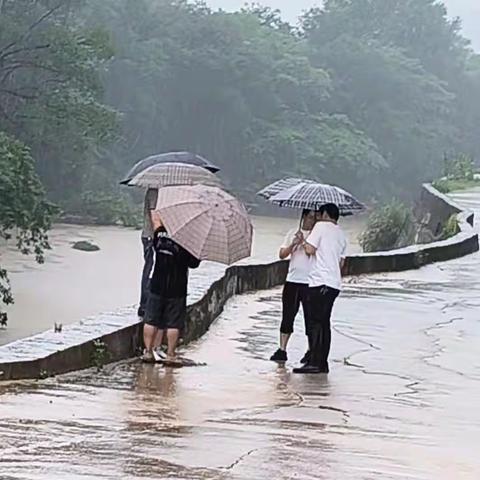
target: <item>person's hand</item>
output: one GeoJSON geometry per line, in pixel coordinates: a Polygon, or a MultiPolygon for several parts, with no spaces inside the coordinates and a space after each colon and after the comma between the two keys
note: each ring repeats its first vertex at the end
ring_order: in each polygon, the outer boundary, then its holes
{"type": "Polygon", "coordinates": [[[292,249],[294,250],[304,243],[304,237],[302,232],[300,231],[295,234],[292,244],[292,249]]]}

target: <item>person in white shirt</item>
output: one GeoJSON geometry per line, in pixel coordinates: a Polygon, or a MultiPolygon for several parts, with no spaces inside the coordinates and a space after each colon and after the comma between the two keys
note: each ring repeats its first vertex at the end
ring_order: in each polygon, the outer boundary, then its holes
{"type": "Polygon", "coordinates": [[[329,373],[328,359],[331,341],[331,334],[330,319],[334,303],[339,294],[342,287],[342,272],[346,256],[347,242],[345,234],[337,223],[339,218],[339,208],[334,204],[327,204],[320,208],[321,217],[306,240],[305,252],[314,258],[309,277],[309,302],[311,311],[310,318],[309,340],[311,349],[311,355],[308,363],[302,367],[294,369],[294,373],[329,373]]]}
{"type": "Polygon", "coordinates": [[[308,292],[308,286],[310,270],[312,264],[311,260],[305,251],[305,241],[308,237],[316,221],[316,213],[312,210],[304,210],[302,214],[301,224],[301,228],[290,231],[287,235],[279,253],[280,259],[290,258],[289,268],[286,282],[283,289],[282,298],[282,321],[280,327],[280,346],[270,359],[277,362],[284,362],[288,359],[286,350],[290,338],[294,330],[294,321],[301,304],[305,320],[305,330],[308,337],[309,323],[308,292]]]}

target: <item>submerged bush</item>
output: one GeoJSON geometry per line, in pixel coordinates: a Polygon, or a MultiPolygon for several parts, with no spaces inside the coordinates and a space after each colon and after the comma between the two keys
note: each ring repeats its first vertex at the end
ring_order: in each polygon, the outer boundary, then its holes
{"type": "Polygon", "coordinates": [[[443,226],[443,228],[441,234],[441,239],[447,239],[454,236],[458,233],[460,232],[460,228],[456,213],[455,215],[450,216],[443,226]]]}
{"type": "Polygon", "coordinates": [[[383,251],[404,246],[413,243],[412,229],[413,225],[413,216],[409,208],[403,203],[397,201],[393,201],[380,207],[373,212],[368,219],[366,228],[359,238],[360,244],[364,252],[372,252],[383,251]]]}

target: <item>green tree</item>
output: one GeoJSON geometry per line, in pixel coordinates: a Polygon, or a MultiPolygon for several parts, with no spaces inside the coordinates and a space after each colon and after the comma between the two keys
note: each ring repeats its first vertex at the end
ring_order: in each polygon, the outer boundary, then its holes
{"type": "MultiPolygon", "coordinates": [[[[25,255],[33,254],[38,262],[42,263],[44,259],[44,251],[49,248],[47,232],[51,224],[52,217],[56,211],[55,207],[45,199],[45,191],[35,171],[35,166],[29,150],[25,145],[0,132],[0,192],[0,239],[7,241],[14,240],[18,249],[25,255]]],[[[1,308],[2,304],[11,304],[13,300],[6,270],[0,266],[0,323],[6,324],[6,315],[1,308]]]]}
{"type": "Polygon", "coordinates": [[[317,42],[329,43],[343,33],[361,41],[374,41],[386,47],[396,47],[408,58],[417,59],[424,69],[444,80],[456,80],[463,70],[468,53],[469,42],[460,34],[462,24],[458,18],[449,19],[445,5],[439,0],[326,0],[322,8],[312,9],[304,18],[304,26],[309,31],[315,30],[317,42]]]}
{"type": "MultiPolygon", "coordinates": [[[[401,25],[407,20],[399,14],[406,8],[398,6],[394,0],[385,2],[394,11],[389,13],[384,4],[375,0],[354,2],[337,0],[329,0],[324,9],[311,11],[304,19],[304,33],[311,49],[311,58],[314,65],[330,72],[334,88],[329,100],[329,111],[344,114],[376,144],[389,165],[388,174],[381,190],[375,193],[380,194],[394,191],[398,194],[407,187],[413,189],[422,181],[435,177],[441,168],[444,152],[455,144],[458,131],[453,120],[455,113],[455,95],[446,83],[425,68],[423,60],[410,55],[421,54],[400,41],[401,26],[396,26],[396,35],[388,26],[393,22],[392,17],[401,25]]],[[[409,30],[406,26],[404,32],[406,38],[409,30]]],[[[433,2],[421,1],[423,6],[433,2]]]]}
{"type": "Polygon", "coordinates": [[[307,172],[326,180],[358,185],[360,180],[382,167],[383,160],[375,144],[358,130],[344,116],[328,115],[324,108],[332,87],[329,75],[320,68],[312,67],[308,55],[308,45],[270,10],[254,6],[232,14],[223,12],[213,13],[202,4],[192,4],[182,1],[135,2],[124,1],[104,1],[102,14],[95,7],[91,20],[94,26],[101,23],[111,30],[118,54],[111,65],[106,82],[108,100],[124,114],[124,145],[119,145],[118,156],[124,159],[125,167],[135,158],[160,151],[187,149],[203,154],[222,167],[223,175],[230,179],[232,188],[249,197],[264,183],[285,174],[307,172]]]}
{"type": "Polygon", "coordinates": [[[81,189],[89,170],[98,158],[98,147],[110,139],[116,123],[116,111],[100,102],[103,92],[100,74],[104,64],[112,55],[109,37],[102,30],[85,28],[79,17],[81,2],[62,1],[4,0],[1,5],[0,30],[0,128],[29,145],[36,160],[36,169],[47,189],[49,197],[61,203],[72,197],[81,189]]]}

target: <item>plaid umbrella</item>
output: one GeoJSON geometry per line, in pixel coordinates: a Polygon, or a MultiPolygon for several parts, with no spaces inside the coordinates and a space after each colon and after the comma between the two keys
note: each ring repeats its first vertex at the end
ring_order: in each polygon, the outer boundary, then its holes
{"type": "Polygon", "coordinates": [[[156,210],[159,214],[169,235],[180,245],[200,260],[209,260],[229,265],[251,255],[253,228],[245,208],[237,199],[219,188],[197,185],[191,186],[166,187],[159,190],[156,210]]]}
{"type": "Polygon", "coordinates": [[[278,193],[270,198],[269,201],[274,204],[283,207],[287,207],[299,209],[313,209],[317,210],[323,205],[327,203],[334,203],[339,207],[341,215],[350,215],[364,210],[365,206],[349,193],[339,187],[317,183],[307,182],[302,182],[278,193]]]}
{"type": "Polygon", "coordinates": [[[185,185],[193,185],[200,184],[219,187],[222,185],[219,178],[204,168],[188,164],[172,163],[160,163],[152,166],[142,171],[130,180],[128,185],[149,188],[159,188],[168,186],[185,185]]]}
{"type": "Polygon", "coordinates": [[[281,192],[301,183],[316,183],[312,180],[291,177],[279,180],[267,186],[258,192],[257,194],[267,200],[268,200],[275,195],[281,192]]]}
{"type": "Polygon", "coordinates": [[[154,165],[165,163],[175,163],[188,164],[201,167],[213,173],[217,173],[220,169],[199,155],[188,152],[170,152],[151,156],[150,156],[140,161],[133,166],[122,181],[120,183],[127,186],[133,178],[144,170],[154,165]]]}

